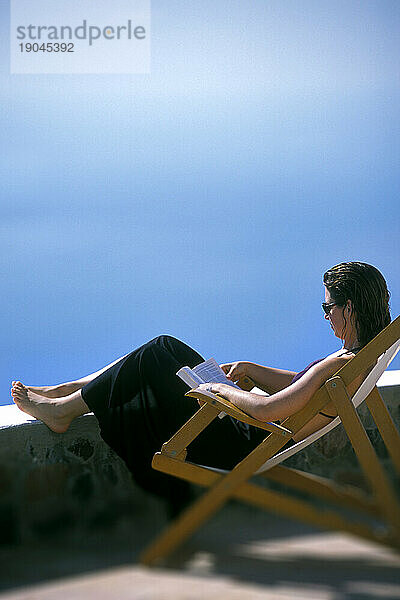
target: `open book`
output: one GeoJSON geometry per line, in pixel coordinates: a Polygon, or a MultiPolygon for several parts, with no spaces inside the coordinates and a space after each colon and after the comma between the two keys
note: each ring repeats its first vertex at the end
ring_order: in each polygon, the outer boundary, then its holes
{"type": "Polygon", "coordinates": [[[235,383],[228,379],[223,371],[214,358],[211,358],[206,361],[201,363],[193,368],[186,366],[182,367],[176,374],[178,376],[192,389],[197,388],[200,384],[207,383],[224,383],[240,389],[235,383]]]}
{"type": "MultiPolygon", "coordinates": [[[[211,358],[192,368],[185,366],[180,369],[176,374],[178,376],[193,390],[203,383],[224,383],[241,390],[233,381],[227,378],[224,372],[214,358],[211,358]]],[[[256,387],[253,387],[252,392],[267,396],[269,395],[262,390],[256,387]]],[[[249,428],[246,424],[238,422],[238,428],[249,428]]],[[[221,419],[226,416],[226,412],[222,412],[218,415],[221,419]]],[[[206,395],[213,396],[211,392],[202,391],[206,395]]]]}
{"type": "MultiPolygon", "coordinates": [[[[240,389],[235,383],[228,379],[223,371],[214,358],[211,358],[206,361],[201,363],[193,368],[186,366],[182,367],[176,374],[178,376],[192,389],[197,388],[200,384],[207,383],[224,383],[234,387],[240,389]]],[[[222,411],[218,416],[222,418],[227,415],[222,411]]],[[[203,392],[207,395],[212,395],[211,393],[203,392]]]]}

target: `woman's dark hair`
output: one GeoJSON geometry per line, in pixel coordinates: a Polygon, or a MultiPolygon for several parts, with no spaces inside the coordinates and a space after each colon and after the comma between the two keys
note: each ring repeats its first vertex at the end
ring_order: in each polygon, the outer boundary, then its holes
{"type": "Polygon", "coordinates": [[[323,277],[323,281],[333,300],[340,306],[345,306],[347,300],[351,300],[353,310],[355,314],[355,323],[359,342],[361,347],[366,344],[391,322],[389,304],[390,292],[388,291],[386,281],[378,269],[371,265],[360,262],[345,262],[337,265],[326,271],[323,277]]]}

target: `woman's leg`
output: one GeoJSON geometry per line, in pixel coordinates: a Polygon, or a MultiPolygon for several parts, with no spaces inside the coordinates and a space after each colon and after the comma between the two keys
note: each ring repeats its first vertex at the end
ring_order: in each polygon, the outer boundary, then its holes
{"type": "MultiPolygon", "coordinates": [[[[58,398],[65,397],[79,390],[88,383],[94,379],[99,375],[127,356],[129,354],[126,354],[103,368],[80,379],[51,386],[44,386],[40,387],[34,386],[25,386],[27,390],[45,397],[48,398],[58,398]]],[[[13,385],[17,382],[13,380],[13,385]]]]}
{"type": "Polygon", "coordinates": [[[13,400],[20,410],[32,416],[46,424],[51,430],[57,433],[62,433],[66,431],[73,419],[91,411],[83,400],[80,390],[62,398],[54,399],[47,398],[31,391],[20,382],[14,382],[11,392],[13,400]]]}
{"type": "MultiPolygon", "coordinates": [[[[16,405],[24,412],[44,422],[49,428],[58,433],[65,432],[74,418],[93,411],[84,400],[81,391],[84,387],[93,382],[96,384],[94,389],[95,393],[97,411],[105,411],[107,422],[110,416],[108,410],[108,399],[104,397],[104,389],[108,390],[110,378],[108,371],[113,379],[113,367],[119,363],[123,364],[126,358],[138,352],[143,348],[157,344],[155,339],[140,348],[121,357],[96,372],[75,381],[44,388],[27,386],[18,381],[12,381],[11,396],[16,405]]],[[[181,342],[167,336],[159,336],[158,340],[168,346],[172,344],[171,350],[177,344],[190,351],[191,355],[196,353],[181,342]]],[[[203,358],[197,354],[200,363],[203,358]]],[[[129,380],[133,381],[130,373],[129,380]]],[[[172,369],[174,374],[176,369],[172,369]]]]}

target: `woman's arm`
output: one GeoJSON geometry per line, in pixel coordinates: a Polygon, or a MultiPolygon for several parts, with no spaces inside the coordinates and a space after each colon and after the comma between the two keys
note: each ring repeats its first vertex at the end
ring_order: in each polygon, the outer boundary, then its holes
{"type": "Polygon", "coordinates": [[[281,420],[297,412],[304,407],[321,385],[338,371],[351,357],[339,356],[341,357],[329,357],[318,363],[308,370],[299,380],[292,384],[268,397],[263,396],[249,392],[242,391],[225,384],[202,384],[199,389],[207,389],[222,396],[251,416],[261,421],[268,421],[281,420]]]}
{"type": "Polygon", "coordinates": [[[293,378],[296,374],[296,372],[285,370],[264,366],[254,363],[250,363],[249,376],[256,384],[261,389],[270,394],[273,394],[285,388],[290,385],[293,378]]]}
{"type": "Polygon", "coordinates": [[[261,389],[269,394],[275,393],[287,387],[291,382],[296,373],[292,371],[284,370],[264,366],[254,363],[241,361],[239,362],[229,363],[220,365],[229,379],[236,381],[243,376],[247,376],[261,389]]]}

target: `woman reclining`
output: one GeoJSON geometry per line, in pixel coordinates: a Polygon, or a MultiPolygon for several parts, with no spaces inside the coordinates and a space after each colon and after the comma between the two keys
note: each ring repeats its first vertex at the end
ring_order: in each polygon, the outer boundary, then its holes
{"type": "MultiPolygon", "coordinates": [[[[143,488],[166,498],[174,515],[187,498],[189,488],[186,482],[176,480],[151,468],[152,456],[198,409],[196,400],[184,396],[188,387],[175,375],[182,366],[195,366],[204,360],[197,352],[182,342],[170,336],[159,336],[97,372],[76,381],[45,387],[26,386],[17,380],[12,383],[11,398],[21,410],[42,421],[54,432],[64,433],[76,417],[93,412],[99,423],[102,438],[125,462],[135,479],[143,488]]],[[[325,301],[322,305],[325,318],[330,324],[336,337],[342,340],[342,348],[322,359],[316,360],[299,373],[263,366],[249,362],[232,362],[221,365],[228,378],[235,381],[244,376],[250,377],[257,386],[271,395],[265,396],[240,390],[224,384],[205,384],[199,387],[219,394],[259,421],[282,420],[302,409],[320,386],[349,360],[390,322],[389,293],[384,278],[375,267],[362,262],[347,262],[335,266],[324,273],[325,301]]],[[[265,433],[262,429],[242,424],[230,417],[214,420],[188,448],[188,460],[229,470],[265,438],[265,433]]],[[[328,406],[296,434],[296,442],[322,427],[335,417],[334,406],[328,406]]],[[[356,388],[360,383],[360,379],[352,383],[356,388]]]]}

